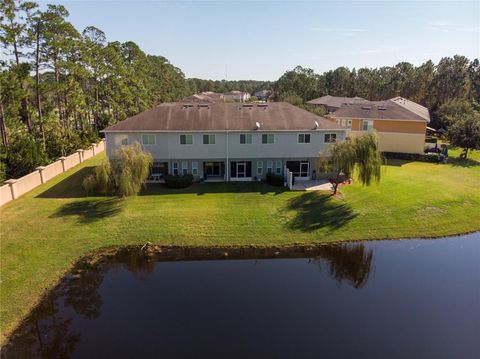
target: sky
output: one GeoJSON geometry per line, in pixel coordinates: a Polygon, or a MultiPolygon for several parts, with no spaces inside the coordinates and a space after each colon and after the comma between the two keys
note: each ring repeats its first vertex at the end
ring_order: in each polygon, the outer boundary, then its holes
{"type": "Polygon", "coordinates": [[[91,25],[105,31],[108,41],[134,41],[148,54],[165,56],[173,65],[178,67],[189,77],[218,80],[224,79],[233,80],[277,80],[284,72],[298,65],[314,69],[318,74],[344,65],[352,68],[390,66],[405,60],[417,66],[431,58],[436,64],[442,57],[458,54],[466,56],[471,59],[480,57],[480,1],[405,1],[219,1],[215,2],[199,1],[190,2],[184,1],[57,1],[39,2],[42,7],[49,3],[62,3],[70,12],[69,20],[80,31],[91,25]]]}

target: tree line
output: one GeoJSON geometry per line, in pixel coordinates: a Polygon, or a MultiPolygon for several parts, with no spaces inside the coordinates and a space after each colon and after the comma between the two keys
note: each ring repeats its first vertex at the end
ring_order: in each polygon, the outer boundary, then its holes
{"type": "Polygon", "coordinates": [[[69,13],[65,7],[60,5],[47,5],[43,11],[36,3],[12,0],[3,0],[0,4],[0,40],[3,52],[0,76],[0,106],[1,158],[0,179],[22,176],[35,168],[87,145],[98,138],[98,131],[111,124],[161,103],[178,100],[192,93],[183,73],[162,56],[146,55],[135,42],[108,42],[103,31],[91,25],[79,32],[68,20],[69,13]]]}
{"type": "Polygon", "coordinates": [[[310,69],[299,66],[283,75],[275,82],[273,99],[278,100],[286,100],[304,103],[309,100],[326,95],[352,97],[357,96],[374,101],[384,100],[398,96],[401,96],[428,107],[433,119],[433,124],[445,126],[441,111],[442,105],[454,101],[480,102],[480,64],[478,59],[470,60],[463,56],[456,55],[452,57],[444,57],[436,65],[430,60],[418,66],[406,62],[402,62],[390,67],[350,69],[346,67],[342,67],[319,74],[310,69]]]}
{"type": "Polygon", "coordinates": [[[241,91],[249,93],[253,95],[255,92],[263,90],[272,90],[274,82],[270,81],[244,80],[208,80],[196,78],[188,78],[187,81],[189,85],[189,89],[194,93],[209,91],[220,93],[224,93],[229,92],[235,90],[241,91]]]}

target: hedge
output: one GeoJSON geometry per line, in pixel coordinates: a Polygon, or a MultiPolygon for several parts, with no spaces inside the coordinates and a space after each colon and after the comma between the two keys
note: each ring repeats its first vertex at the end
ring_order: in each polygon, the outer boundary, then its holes
{"type": "Polygon", "coordinates": [[[184,188],[188,187],[192,184],[193,180],[193,175],[189,174],[185,175],[178,176],[170,175],[164,175],[165,184],[167,187],[174,188],[184,188]]]}
{"type": "Polygon", "coordinates": [[[267,173],[266,178],[266,182],[271,185],[276,186],[284,186],[284,180],[283,176],[274,174],[272,173],[267,173]]]}
{"type": "Polygon", "coordinates": [[[414,161],[427,162],[434,163],[438,162],[438,155],[436,154],[416,154],[404,153],[386,152],[381,153],[383,154],[384,158],[389,159],[398,159],[403,160],[414,161]]]}

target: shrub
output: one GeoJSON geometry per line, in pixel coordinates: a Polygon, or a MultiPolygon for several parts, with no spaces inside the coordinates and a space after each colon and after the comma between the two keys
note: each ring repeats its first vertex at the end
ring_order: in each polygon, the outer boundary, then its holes
{"type": "Polygon", "coordinates": [[[266,178],[266,182],[271,185],[276,186],[284,186],[284,180],[283,176],[271,173],[267,173],[266,178]]]}
{"type": "Polygon", "coordinates": [[[174,188],[184,188],[188,187],[192,184],[193,180],[193,175],[189,174],[185,175],[179,176],[170,175],[166,175],[164,176],[165,184],[167,187],[174,188]]]}
{"type": "Polygon", "coordinates": [[[84,189],[87,194],[93,194],[96,190],[97,186],[97,182],[94,174],[90,174],[83,179],[82,185],[84,189]]]}
{"type": "Polygon", "coordinates": [[[388,160],[389,159],[395,159],[411,161],[429,162],[432,163],[438,162],[438,156],[435,154],[431,155],[425,154],[417,154],[403,153],[387,152],[383,152],[383,156],[388,160]]]}

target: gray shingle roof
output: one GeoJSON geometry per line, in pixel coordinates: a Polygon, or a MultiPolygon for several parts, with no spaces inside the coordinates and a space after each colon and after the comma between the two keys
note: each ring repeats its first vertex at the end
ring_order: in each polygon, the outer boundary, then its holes
{"type": "Polygon", "coordinates": [[[309,104],[316,105],[322,105],[335,108],[340,108],[342,105],[356,103],[366,102],[367,100],[364,99],[360,97],[339,97],[327,95],[328,96],[323,96],[306,102],[309,104]]]}
{"type": "Polygon", "coordinates": [[[430,122],[430,117],[427,109],[420,105],[405,99],[397,97],[386,101],[369,101],[362,103],[351,104],[343,106],[331,114],[332,117],[349,118],[355,118],[399,120],[423,121],[430,122]]]}
{"type": "Polygon", "coordinates": [[[260,124],[260,131],[305,130],[314,130],[316,121],[320,130],[343,130],[344,128],[324,118],[290,104],[281,102],[265,104],[239,104],[223,103],[194,104],[180,103],[166,103],[136,115],[107,128],[104,132],[159,131],[247,131],[256,130],[256,122],[260,124]]]}

